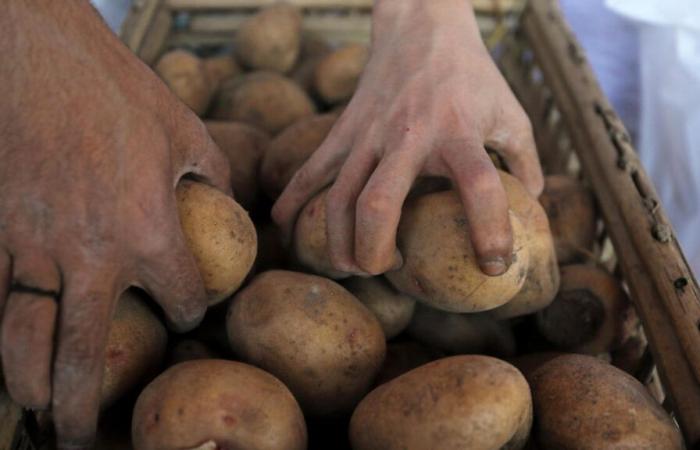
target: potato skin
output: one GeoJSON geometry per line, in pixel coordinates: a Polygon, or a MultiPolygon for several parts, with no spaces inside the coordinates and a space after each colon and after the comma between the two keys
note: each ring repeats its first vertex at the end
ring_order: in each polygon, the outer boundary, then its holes
{"type": "Polygon", "coordinates": [[[244,22],[237,31],[234,41],[234,46],[237,57],[243,66],[255,70],[267,70],[282,73],[287,73],[293,68],[300,54],[302,18],[298,10],[289,4],[279,3],[262,10],[244,22]]]}
{"type": "Polygon", "coordinates": [[[257,249],[257,235],[253,224],[246,211],[231,198],[218,190],[207,185],[183,179],[179,184],[176,191],[180,221],[187,243],[195,258],[206,289],[210,305],[220,302],[238,289],[253,265],[257,249]]]}
{"type": "Polygon", "coordinates": [[[259,369],[239,362],[211,359],[184,362],[169,368],[144,389],[135,405],[132,423],[132,437],[135,450],[161,450],[207,448],[203,444],[212,443],[210,448],[235,448],[281,450],[306,449],[307,433],[303,415],[295,399],[286,387],[273,376],[259,369]]]}
{"type": "Polygon", "coordinates": [[[560,280],[560,275],[554,242],[546,212],[539,202],[529,193],[518,179],[503,171],[498,171],[507,195],[509,206],[521,221],[526,234],[525,241],[530,253],[528,275],[520,291],[507,303],[492,311],[495,317],[502,320],[533,313],[544,308],[552,302],[559,288],[560,280]]]}
{"type": "Polygon", "coordinates": [[[315,106],[309,96],[294,81],[272,72],[254,72],[224,81],[220,89],[211,114],[213,119],[244,122],[254,126],[274,135],[301,118],[315,114],[315,106]]]}
{"type": "Polygon", "coordinates": [[[415,304],[415,300],[404,294],[398,292],[382,277],[365,278],[361,277],[353,277],[343,282],[343,286],[359,299],[375,316],[379,320],[385,335],[386,339],[391,339],[403,331],[409,324],[413,315],[415,304]]]}
{"type": "Polygon", "coordinates": [[[351,44],[333,52],[322,58],[316,67],[314,75],[314,87],[319,96],[328,104],[337,104],[342,103],[350,99],[354,93],[369,56],[369,50],[366,45],[358,44],[351,44]]]}
{"type": "Polygon", "coordinates": [[[235,200],[248,210],[254,206],[258,192],[258,173],[262,159],[269,143],[269,136],[261,130],[244,123],[221,121],[204,121],[207,129],[214,141],[228,158],[231,171],[231,183],[235,200]]]}
{"type": "Polygon", "coordinates": [[[334,282],[317,276],[285,271],[269,271],[256,276],[248,286],[234,297],[227,319],[227,328],[232,348],[242,359],[268,371],[281,379],[293,392],[308,415],[327,415],[351,409],[367,391],[381,366],[385,355],[385,342],[379,321],[352,294],[334,282]]]}
{"type": "Polygon", "coordinates": [[[582,355],[564,355],[547,362],[533,373],[530,380],[532,389],[536,421],[535,432],[539,446],[543,450],[605,450],[609,449],[660,450],[682,449],[682,439],[678,430],[670,418],[637,380],[620,370],[593,357],[582,355]]]}
{"type": "Polygon", "coordinates": [[[385,275],[397,289],[435,308],[453,312],[478,312],[493,309],[506,303],[514,297],[524,284],[529,266],[529,250],[524,242],[525,234],[521,222],[514,214],[510,214],[514,243],[514,251],[510,268],[501,276],[491,277],[482,273],[476,261],[473,248],[471,244],[463,207],[455,191],[445,191],[425,195],[408,201],[404,206],[397,237],[398,247],[404,257],[404,265],[398,270],[385,275]]]}
{"type": "Polygon", "coordinates": [[[596,232],[596,219],[594,198],[592,192],[575,179],[565,175],[551,175],[545,177],[545,187],[540,200],[548,216],[555,243],[558,263],[562,265],[588,259],[595,242],[596,232]]]}
{"type": "Polygon", "coordinates": [[[519,449],[523,447],[528,436],[532,420],[532,407],[530,391],[527,382],[517,369],[505,362],[491,357],[476,355],[463,355],[438,360],[419,367],[373,390],[357,407],[350,422],[350,439],[354,450],[380,450],[406,449],[419,450],[484,449],[519,449]]]}
{"type": "Polygon", "coordinates": [[[210,90],[214,93],[219,89],[223,81],[241,74],[243,70],[238,66],[232,54],[225,54],[224,55],[212,56],[202,60],[204,70],[211,86],[210,90]]]}
{"type": "Polygon", "coordinates": [[[264,156],[260,170],[261,186],[270,199],[276,200],[297,171],[301,167],[323,142],[333,126],[337,118],[336,114],[321,114],[302,118],[286,128],[271,141],[264,156]]]}
{"type": "Polygon", "coordinates": [[[206,112],[214,92],[211,88],[211,83],[207,76],[202,60],[189,51],[178,49],[166,53],[162,56],[154,67],[155,71],[177,97],[182,101],[200,117],[206,112]]]}
{"type": "Polygon", "coordinates": [[[102,381],[101,402],[101,408],[105,409],[141,382],[156,374],[165,356],[168,337],[166,329],[145,303],[146,299],[136,291],[129,290],[124,292],[118,301],[110,327],[105,354],[105,367],[102,381]]]}

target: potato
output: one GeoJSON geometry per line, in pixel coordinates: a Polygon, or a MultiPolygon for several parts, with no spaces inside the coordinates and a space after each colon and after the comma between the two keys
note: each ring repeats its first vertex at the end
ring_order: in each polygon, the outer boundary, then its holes
{"type": "Polygon", "coordinates": [[[316,91],[324,101],[330,104],[337,104],[342,103],[350,99],[354,93],[369,56],[369,50],[367,46],[362,44],[351,44],[335,51],[323,58],[316,67],[314,78],[314,86],[316,91]]]}
{"type": "Polygon", "coordinates": [[[168,336],[164,326],[146,304],[146,298],[136,291],[130,290],[123,293],[118,302],[111,324],[105,351],[105,364],[101,392],[101,408],[105,409],[141,382],[156,374],[165,356],[168,336]]]}
{"type": "Polygon", "coordinates": [[[300,60],[289,76],[294,80],[307,92],[314,95],[316,94],[314,90],[315,76],[316,67],[324,57],[333,51],[332,47],[322,38],[308,34],[302,37],[302,46],[300,60]]]}
{"type": "Polygon", "coordinates": [[[255,277],[247,287],[235,296],[228,314],[227,328],[232,348],[242,359],[266,370],[278,377],[289,387],[307,414],[321,416],[349,410],[359,401],[369,388],[383,361],[385,354],[385,341],[379,321],[352,294],[334,282],[317,276],[285,271],[269,271],[255,277]]]}
{"type": "Polygon", "coordinates": [[[211,82],[208,78],[202,60],[189,51],[179,49],[164,53],[153,69],[168,86],[174,94],[199,116],[206,112],[214,92],[211,88],[211,82]]]}
{"type": "Polygon", "coordinates": [[[180,363],[166,370],[144,389],[135,405],[132,423],[132,439],[135,450],[175,449],[210,450],[227,448],[284,450],[305,449],[307,441],[306,425],[301,410],[289,390],[273,376],[257,368],[237,362],[221,360],[198,360],[180,363]]]}
{"type": "Polygon", "coordinates": [[[201,183],[184,180],[177,187],[178,212],[187,243],[195,258],[206,289],[210,305],[217,303],[229,296],[239,288],[252,266],[256,255],[257,243],[255,228],[246,211],[231,198],[216,189],[201,183]]]}
{"type": "Polygon", "coordinates": [[[578,353],[597,354],[607,352],[620,346],[625,340],[629,331],[626,325],[631,307],[626,295],[617,279],[604,270],[594,266],[582,265],[569,265],[561,268],[561,287],[553,303],[537,314],[537,325],[540,332],[545,338],[560,348],[578,353]]]}
{"type": "Polygon", "coordinates": [[[312,101],[299,85],[291,80],[273,72],[254,72],[249,74],[227,80],[223,83],[213,107],[212,118],[223,120],[241,121],[259,128],[273,135],[279,132],[301,118],[315,113],[315,107],[312,101]]]}
{"type": "Polygon", "coordinates": [[[384,279],[380,277],[366,278],[354,277],[344,281],[343,286],[359,299],[375,316],[379,320],[385,335],[386,339],[391,339],[403,331],[408,325],[413,315],[416,300],[398,292],[384,279]]]}
{"type": "Polygon", "coordinates": [[[545,178],[545,188],[540,200],[548,216],[554,239],[557,256],[558,264],[568,264],[576,261],[588,259],[592,252],[596,235],[596,218],[593,193],[572,177],[561,175],[550,175],[545,178]]]}
{"type": "Polygon", "coordinates": [[[168,362],[168,366],[170,366],[186,361],[202,359],[214,359],[217,357],[216,353],[203,343],[194,339],[180,339],[169,351],[168,362]]]}
{"type": "Polygon", "coordinates": [[[276,200],[296,172],[322,143],[335,123],[337,116],[333,114],[324,114],[305,117],[292,124],[273,139],[265,153],[260,172],[261,186],[270,199],[276,200]]]}
{"type": "Polygon", "coordinates": [[[512,331],[507,322],[500,322],[494,319],[490,313],[460,314],[443,311],[419,304],[416,308],[414,314],[407,331],[409,335],[418,341],[451,354],[485,353],[506,356],[514,354],[516,345],[512,331]]]}
{"type": "Polygon", "coordinates": [[[262,10],[242,23],[235,36],[234,46],[238,59],[243,66],[255,70],[266,70],[285,73],[291,70],[294,66],[300,53],[301,39],[302,16],[296,8],[291,5],[283,3],[277,3],[262,10]]]}
{"type": "Polygon", "coordinates": [[[204,70],[211,85],[211,91],[216,92],[224,81],[242,74],[242,69],[236,62],[233,56],[229,54],[222,54],[224,55],[212,56],[202,60],[203,64],[204,70]]]}
{"type": "Polygon", "coordinates": [[[510,207],[522,222],[526,235],[525,241],[530,253],[529,268],[526,279],[521,289],[509,302],[493,311],[494,316],[499,319],[507,319],[532,313],[542,309],[551,303],[559,289],[560,276],[554,243],[547,216],[542,206],[525,188],[520,181],[508,173],[499,171],[500,178],[506,191],[510,207]]]}
{"type": "Polygon", "coordinates": [[[514,214],[510,214],[514,242],[512,264],[503,275],[495,277],[485,275],[478,266],[471,243],[462,204],[457,194],[451,190],[424,195],[406,202],[398,230],[398,247],[404,257],[404,263],[400,270],[389,272],[385,275],[397,289],[433,307],[453,312],[477,312],[493,309],[506,303],[514,297],[524,284],[529,266],[529,249],[525,241],[527,235],[520,221],[514,214]]]}
{"type": "Polygon", "coordinates": [[[350,438],[353,450],[384,450],[403,449],[424,450],[478,449],[482,450],[521,449],[528,437],[532,420],[532,403],[528,384],[518,370],[504,361],[480,355],[466,355],[441,359],[422,366],[376,388],[357,406],[350,423],[350,438]]]}
{"type": "Polygon", "coordinates": [[[300,212],[295,225],[293,239],[293,245],[295,257],[302,265],[316,273],[334,279],[340,279],[348,277],[349,273],[336,270],[331,263],[328,252],[328,245],[326,231],[326,197],[328,190],[326,189],[311,199],[300,212]]]}
{"type": "Polygon", "coordinates": [[[539,352],[522,354],[512,358],[508,358],[507,361],[514,366],[529,380],[532,374],[544,364],[560,356],[566,355],[565,353],[552,351],[539,352]]]}
{"type": "Polygon", "coordinates": [[[206,127],[215,142],[228,158],[230,163],[232,188],[235,198],[244,208],[249,209],[254,206],[258,191],[258,172],[264,154],[269,143],[269,137],[263,132],[247,124],[223,121],[205,121],[206,127]]]}
{"type": "Polygon", "coordinates": [[[438,350],[427,347],[417,342],[411,341],[395,342],[387,344],[387,350],[385,360],[383,365],[375,380],[375,385],[379,385],[390,381],[407,372],[437,359],[444,355],[438,350]]]}
{"type": "Polygon", "coordinates": [[[637,380],[618,369],[590,356],[565,354],[543,365],[533,373],[530,379],[533,397],[536,425],[533,431],[542,450],[576,449],[581,450],[631,449],[667,450],[683,448],[682,439],[673,421],[637,380]]]}

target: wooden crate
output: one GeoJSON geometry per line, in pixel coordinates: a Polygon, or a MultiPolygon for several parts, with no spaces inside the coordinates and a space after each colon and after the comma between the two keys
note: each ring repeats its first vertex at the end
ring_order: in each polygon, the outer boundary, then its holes
{"type": "MultiPolygon", "coordinates": [[[[638,376],[674,416],[681,428],[688,448],[700,448],[700,291],[652,185],[638,159],[625,129],[599,87],[582,50],[562,17],[556,0],[532,0],[523,8],[524,0],[472,0],[478,16],[479,25],[505,76],[531,118],[545,173],[572,173],[582,178],[595,192],[603,224],[596,258],[623,278],[642,322],[648,345],[649,367],[638,376]]],[[[195,47],[228,45],[239,24],[261,7],[276,0],[136,0],[122,32],[123,41],[149,65],[166,49],[180,46],[195,47]]],[[[333,41],[368,41],[372,0],[287,0],[303,9],[305,30],[333,41]]],[[[20,410],[0,395],[0,450],[33,448],[28,444],[20,410]]]]}

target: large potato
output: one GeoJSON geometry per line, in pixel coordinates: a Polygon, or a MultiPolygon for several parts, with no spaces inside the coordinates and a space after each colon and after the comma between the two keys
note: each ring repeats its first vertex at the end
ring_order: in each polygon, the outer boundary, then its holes
{"type": "Polygon", "coordinates": [[[256,255],[257,239],[255,228],[246,211],[231,198],[216,189],[201,183],[184,180],[177,187],[178,212],[187,243],[195,258],[206,289],[210,305],[217,303],[229,296],[239,288],[252,266],[256,255]]]}
{"type": "Polygon", "coordinates": [[[493,311],[495,318],[506,319],[532,313],[542,309],[551,303],[555,296],[559,287],[560,277],[553,238],[546,213],[540,203],[525,188],[520,181],[507,172],[498,171],[507,195],[510,208],[522,222],[525,233],[525,244],[529,250],[529,268],[525,282],[519,292],[507,303],[493,311]]]}
{"type": "Polygon", "coordinates": [[[514,354],[516,345],[513,333],[508,323],[495,320],[490,313],[462,314],[448,312],[432,308],[418,303],[408,328],[407,333],[418,341],[452,354],[481,354],[486,353],[501,356],[508,356],[514,354]]]}
{"type": "Polygon", "coordinates": [[[354,93],[369,56],[369,50],[367,46],[362,44],[351,44],[333,52],[321,59],[315,69],[314,80],[315,90],[326,103],[333,104],[342,103],[350,99],[354,93]]]}
{"type": "Polygon", "coordinates": [[[541,450],[563,450],[567,449],[586,450],[630,449],[641,450],[679,450],[683,448],[680,433],[672,420],[654,400],[639,381],[620,370],[593,357],[581,355],[564,355],[545,363],[530,376],[536,421],[535,435],[541,450]]]}
{"type": "Polygon", "coordinates": [[[262,10],[242,23],[235,36],[234,47],[238,58],[242,65],[254,70],[268,70],[283,73],[290,71],[294,66],[300,53],[302,17],[298,10],[290,4],[278,3],[262,10]]]}
{"type": "Polygon", "coordinates": [[[511,267],[502,275],[494,277],[485,275],[479,268],[471,243],[463,206],[455,191],[445,191],[425,195],[408,201],[404,207],[398,231],[398,247],[404,257],[404,264],[399,270],[386,273],[387,277],[396,288],[433,307],[453,312],[477,312],[493,309],[506,303],[514,297],[524,284],[529,267],[529,249],[526,242],[527,234],[517,216],[510,214],[514,243],[511,267]]]}
{"type": "Polygon", "coordinates": [[[630,330],[627,327],[631,306],[626,295],[617,279],[603,269],[593,266],[579,264],[561,267],[561,285],[554,301],[548,306],[537,313],[537,325],[541,334],[552,343],[563,349],[593,355],[610,351],[620,346],[625,340],[630,330]]]}
{"type": "Polygon", "coordinates": [[[248,123],[274,135],[301,118],[315,113],[315,107],[312,101],[299,85],[291,80],[273,72],[255,72],[227,80],[222,84],[213,108],[212,115],[214,119],[238,121],[248,123]]]}
{"type": "Polygon", "coordinates": [[[521,373],[508,363],[494,358],[476,355],[445,358],[426,364],[376,388],[359,404],[352,417],[350,425],[350,439],[354,450],[397,450],[402,449],[423,450],[448,450],[477,449],[482,450],[521,449],[528,437],[532,421],[532,405],[529,387],[521,373]]]}
{"type": "Polygon", "coordinates": [[[167,332],[164,326],[145,303],[146,299],[137,292],[129,290],[120,297],[111,323],[105,353],[105,367],[102,381],[101,400],[101,409],[108,407],[130,390],[151,376],[155,375],[163,361],[165,355],[168,338],[167,332]]]}
{"type": "Polygon", "coordinates": [[[379,321],[352,294],[334,282],[317,276],[285,271],[269,271],[255,277],[248,286],[234,297],[227,321],[227,329],[232,347],[244,360],[271,372],[287,385],[299,401],[304,411],[312,415],[323,415],[350,410],[368,390],[385,357],[385,341],[379,321]]]}
{"type": "Polygon", "coordinates": [[[206,126],[213,139],[229,160],[231,172],[231,180],[234,197],[244,208],[249,209],[254,206],[258,191],[258,172],[264,154],[269,143],[269,137],[263,132],[247,124],[224,121],[205,121],[206,126]]]}
{"type": "Polygon", "coordinates": [[[304,117],[288,127],[272,140],[265,154],[260,170],[261,186],[270,199],[276,199],[281,193],[296,172],[307,160],[322,143],[335,123],[337,117],[334,113],[304,117]]]}
{"type": "Polygon", "coordinates": [[[198,115],[202,115],[206,112],[214,92],[201,59],[186,50],[177,49],[164,54],[155,65],[154,70],[168,86],[174,94],[198,115]]]}
{"type": "Polygon", "coordinates": [[[221,360],[195,360],[181,363],[169,368],[148,385],[140,395],[135,406],[132,423],[132,439],[135,450],[212,450],[219,449],[302,450],[306,448],[307,432],[303,414],[291,393],[278,379],[260,369],[237,362],[221,360]]]}
{"type": "Polygon", "coordinates": [[[580,260],[587,260],[591,254],[596,235],[596,218],[594,200],[592,192],[575,179],[565,175],[550,175],[545,178],[545,187],[540,200],[548,216],[555,243],[558,262],[562,264],[568,264],[580,260]]]}
{"type": "Polygon", "coordinates": [[[415,300],[397,291],[384,279],[380,277],[365,278],[361,277],[354,277],[344,281],[343,286],[359,299],[375,316],[379,320],[385,335],[386,339],[391,339],[403,331],[408,325],[413,315],[415,304],[415,300]]]}

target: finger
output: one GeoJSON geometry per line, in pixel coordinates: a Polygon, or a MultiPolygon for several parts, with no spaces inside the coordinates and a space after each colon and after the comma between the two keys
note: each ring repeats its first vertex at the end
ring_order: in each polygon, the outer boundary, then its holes
{"type": "Polygon", "coordinates": [[[386,155],[372,175],[357,201],[355,229],[355,261],[363,269],[372,274],[379,274],[400,267],[402,263],[401,256],[396,247],[396,235],[403,204],[423,164],[423,158],[416,156],[415,148],[405,148],[386,155]]]}
{"type": "Polygon", "coordinates": [[[10,256],[7,252],[0,250],[0,324],[2,319],[8,294],[10,283],[12,262],[10,256]]]}
{"type": "Polygon", "coordinates": [[[42,409],[48,406],[51,396],[51,364],[57,303],[60,287],[60,275],[54,263],[50,259],[33,252],[16,257],[13,266],[13,276],[14,282],[9,294],[5,308],[0,336],[3,370],[9,393],[16,402],[28,408],[42,409]]]}
{"type": "Polygon", "coordinates": [[[329,190],[326,199],[326,231],[328,243],[329,258],[334,268],[342,272],[355,273],[363,272],[355,263],[354,252],[355,220],[355,208],[358,197],[376,165],[376,157],[372,149],[355,147],[346,161],[333,185],[329,190]]]}
{"type": "Polygon", "coordinates": [[[351,140],[347,139],[342,127],[338,127],[339,121],[331,130],[328,136],[321,145],[295,174],[274,205],[271,213],[273,219],[282,231],[284,240],[289,241],[298,213],[308,201],[312,197],[332,182],[336,176],[352,144],[351,140]]]}
{"type": "Polygon", "coordinates": [[[471,240],[479,266],[486,275],[495,276],[503,274],[510,264],[513,244],[506,193],[495,168],[482,145],[472,140],[462,140],[454,143],[443,153],[464,207],[471,240]]]}
{"type": "Polygon", "coordinates": [[[57,438],[57,448],[62,449],[73,449],[92,448],[93,440],[96,432],[105,355],[104,355],[111,317],[118,297],[114,274],[107,271],[78,270],[72,270],[65,281],[65,287],[61,300],[61,309],[59,314],[57,347],[53,370],[53,386],[52,409],[57,438]]]}
{"type": "Polygon", "coordinates": [[[196,327],[202,320],[208,305],[206,291],[195,259],[186,243],[184,235],[178,223],[163,231],[171,238],[164,241],[162,249],[153,249],[153,253],[145,256],[144,264],[140,267],[138,283],[163,309],[170,328],[178,332],[188,331],[196,327]]]}
{"type": "Polygon", "coordinates": [[[506,130],[500,130],[493,133],[485,144],[497,151],[504,159],[511,173],[521,181],[529,192],[537,198],[541,193],[544,187],[544,179],[538,155],[531,125],[528,119],[525,117],[509,122],[513,125],[506,130]]]}

